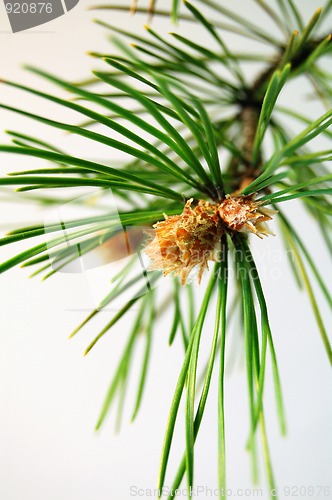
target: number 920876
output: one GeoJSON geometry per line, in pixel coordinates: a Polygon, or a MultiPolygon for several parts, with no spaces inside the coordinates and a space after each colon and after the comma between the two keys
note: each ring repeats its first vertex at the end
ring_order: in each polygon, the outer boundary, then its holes
{"type": "Polygon", "coordinates": [[[40,2],[36,3],[5,3],[5,7],[8,14],[38,14],[45,13],[49,14],[52,13],[52,3],[47,3],[40,2]]]}

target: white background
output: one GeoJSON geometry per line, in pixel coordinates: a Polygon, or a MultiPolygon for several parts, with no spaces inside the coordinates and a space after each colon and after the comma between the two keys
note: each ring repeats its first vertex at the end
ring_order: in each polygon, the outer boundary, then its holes
{"type": "MultiPolygon", "coordinates": [[[[153,354],[143,406],[135,423],[129,423],[139,371],[139,357],[133,370],[124,425],[119,435],[114,433],[114,411],[99,435],[93,431],[102,401],[118,359],[133,313],[129,314],[85,359],[82,355],[84,348],[109,318],[110,312],[101,313],[99,318],[71,341],[66,340],[68,335],[94,305],[99,294],[98,279],[103,289],[108,279],[106,272],[79,275],[61,273],[42,284],[38,278],[28,280],[28,270],[16,268],[1,276],[0,330],[1,338],[0,369],[0,500],[127,500],[130,496],[130,487],[155,488],[161,449],[168,411],[183,355],[179,338],[171,349],[167,344],[171,314],[165,316],[155,329],[153,354]]],[[[283,253],[278,235],[255,243],[255,251],[262,269],[266,271],[263,282],[270,309],[270,315],[280,367],[287,415],[288,435],[284,440],[279,435],[271,380],[268,374],[265,404],[270,445],[278,486],[327,486],[331,477],[331,393],[330,370],[308,300],[304,293],[299,293],[283,253]],[[277,275],[271,275],[270,269],[276,269],[277,275]]],[[[0,7],[0,76],[53,91],[53,87],[20,69],[22,63],[29,62],[70,79],[83,78],[99,64],[84,54],[89,50],[108,51],[107,32],[91,23],[91,18],[103,16],[108,21],[134,31],[142,32],[143,17],[132,18],[126,13],[89,13],[84,8],[90,3],[82,0],[73,11],[45,26],[12,36],[4,11],[0,7]]],[[[227,469],[229,488],[251,488],[249,456],[244,450],[248,427],[248,415],[245,367],[239,333],[234,328],[229,335],[237,335],[237,362],[226,378],[227,469]]],[[[217,453],[216,438],[217,393],[215,379],[202,431],[197,443],[196,466],[196,484],[217,488],[217,453]]],[[[326,281],[331,284],[331,264],[313,220],[295,203],[289,203],[286,209],[307,243],[326,281]]],[[[50,214],[15,200],[6,203],[0,195],[0,232],[38,220],[43,222],[50,214]]],[[[10,113],[1,111],[1,140],[8,141],[2,130],[10,129],[33,134],[75,148],[75,140],[10,113]]],[[[22,93],[0,85],[0,100],[64,120],[67,115],[51,106],[22,93]]],[[[181,410],[167,484],[171,484],[183,447],[183,414],[181,410]]],[[[258,11],[265,29],[273,31],[274,27],[253,2],[243,0],[232,4],[257,21],[258,11]]],[[[300,93],[310,92],[302,80],[290,85],[281,102],[300,104],[300,93]]],[[[28,165],[21,159],[1,155],[0,174],[28,165]]],[[[25,248],[27,244],[0,248],[1,262],[25,248]]],[[[307,0],[301,7],[307,20],[320,2],[307,0]]],[[[310,101],[302,112],[315,117],[322,112],[321,107],[310,101]]],[[[80,154],[92,158],[99,154],[89,144],[81,146],[80,154]]],[[[331,328],[331,313],[321,299],[321,311],[327,327],[331,328]]],[[[213,313],[208,320],[203,348],[207,352],[213,320],[213,313]]],[[[249,50],[243,39],[229,37],[237,50],[249,50]]],[[[175,29],[166,21],[154,23],[164,32],[175,29]]],[[[291,121],[292,130],[300,130],[301,126],[291,121]]],[[[191,25],[184,32],[193,37],[191,25]]],[[[308,493],[300,498],[311,498],[308,493]]]]}

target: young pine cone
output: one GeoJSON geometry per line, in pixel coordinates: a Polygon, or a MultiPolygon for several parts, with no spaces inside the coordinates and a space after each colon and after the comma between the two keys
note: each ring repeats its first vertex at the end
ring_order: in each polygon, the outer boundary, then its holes
{"type": "Polygon", "coordinates": [[[227,232],[251,232],[259,236],[272,234],[265,221],[271,220],[276,211],[263,208],[260,203],[253,200],[253,196],[229,195],[220,203],[211,203],[201,199],[194,208],[191,207],[193,199],[188,200],[181,214],[169,217],[164,213],[165,220],[157,223],[153,226],[154,230],[149,232],[150,240],[144,250],[152,262],[148,270],[162,270],[165,276],[173,272],[180,279],[181,284],[185,284],[191,271],[198,266],[198,282],[200,282],[204,271],[208,266],[208,260],[217,261],[221,251],[221,236],[227,232]]]}

